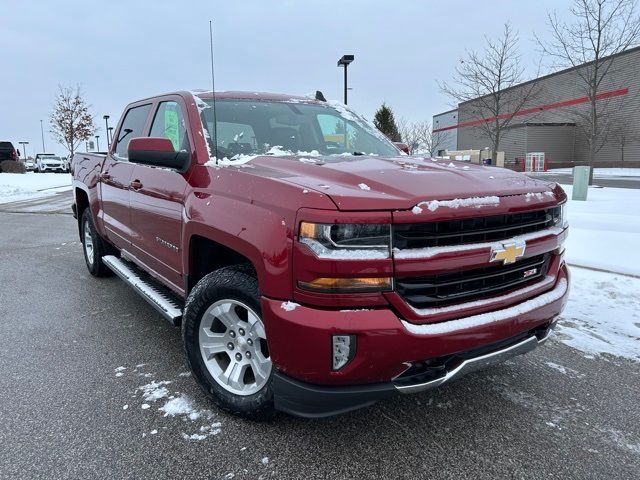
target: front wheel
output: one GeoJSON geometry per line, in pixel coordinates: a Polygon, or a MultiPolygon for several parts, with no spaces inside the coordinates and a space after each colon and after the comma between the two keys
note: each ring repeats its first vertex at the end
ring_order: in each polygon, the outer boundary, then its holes
{"type": "Polygon", "coordinates": [[[258,285],[255,273],[251,267],[243,265],[223,268],[207,275],[195,286],[186,302],[182,330],[186,354],[195,378],[208,396],[221,408],[234,414],[255,419],[269,419],[273,414],[272,364],[268,347],[265,329],[261,316],[258,285]]]}

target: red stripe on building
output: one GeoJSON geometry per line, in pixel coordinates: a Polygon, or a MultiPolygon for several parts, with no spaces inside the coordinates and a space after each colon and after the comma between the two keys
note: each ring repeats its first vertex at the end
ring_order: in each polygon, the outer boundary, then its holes
{"type": "MultiPolygon", "coordinates": [[[[497,119],[506,119],[514,117],[527,115],[541,111],[550,110],[577,105],[590,102],[589,96],[585,96],[554,103],[520,110],[512,114],[502,114],[496,117],[486,118],[458,123],[458,124],[433,130],[434,133],[449,130],[477,125],[493,121],[497,119]]],[[[596,95],[596,100],[600,100],[624,95],[628,94],[628,88],[621,89],[603,92],[596,95]]]]}

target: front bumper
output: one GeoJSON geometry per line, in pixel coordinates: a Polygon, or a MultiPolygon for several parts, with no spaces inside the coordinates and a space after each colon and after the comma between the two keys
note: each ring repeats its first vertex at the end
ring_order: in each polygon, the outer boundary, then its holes
{"type": "Polygon", "coordinates": [[[282,301],[262,298],[262,310],[269,340],[271,357],[277,369],[274,382],[274,392],[276,408],[293,414],[310,417],[333,415],[369,405],[398,392],[409,393],[435,387],[467,373],[473,369],[528,351],[546,338],[556,317],[565,306],[568,295],[569,272],[563,263],[548,290],[526,300],[501,301],[486,312],[453,320],[419,325],[404,320],[391,308],[335,311],[299,306],[292,310],[282,308],[282,301]],[[338,372],[331,369],[331,335],[350,334],[357,336],[357,351],[352,361],[338,372]]]}
{"type": "Polygon", "coordinates": [[[375,384],[333,387],[313,385],[298,381],[279,372],[274,374],[274,401],[276,409],[290,414],[307,418],[321,418],[340,414],[370,406],[379,401],[399,393],[406,394],[417,393],[437,387],[470,373],[504,361],[515,356],[528,353],[547,340],[555,324],[553,322],[536,330],[498,344],[482,347],[481,351],[473,351],[451,356],[411,376],[375,384]]]}

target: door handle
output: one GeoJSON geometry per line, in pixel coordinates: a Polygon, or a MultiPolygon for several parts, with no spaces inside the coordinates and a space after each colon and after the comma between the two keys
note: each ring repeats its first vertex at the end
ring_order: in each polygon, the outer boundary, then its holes
{"type": "Polygon", "coordinates": [[[130,183],[130,187],[134,190],[140,190],[143,186],[143,184],[138,180],[134,180],[130,183]]]}
{"type": "Polygon", "coordinates": [[[104,172],[99,175],[100,179],[106,181],[111,179],[112,178],[110,174],[108,172],[104,172]]]}

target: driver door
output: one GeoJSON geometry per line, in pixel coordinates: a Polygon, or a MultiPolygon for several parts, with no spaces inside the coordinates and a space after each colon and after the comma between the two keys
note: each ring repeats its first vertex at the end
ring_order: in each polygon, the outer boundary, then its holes
{"type": "MultiPolygon", "coordinates": [[[[168,168],[158,168],[150,165],[136,164],[133,169],[131,185],[131,200],[132,252],[136,259],[178,290],[183,289],[182,272],[182,235],[184,200],[189,170],[184,174],[168,168]]],[[[180,97],[171,96],[162,98],[155,106],[149,136],[167,138],[172,141],[175,151],[185,150],[193,154],[191,147],[193,143],[189,137],[185,108],[180,97]]]]}

